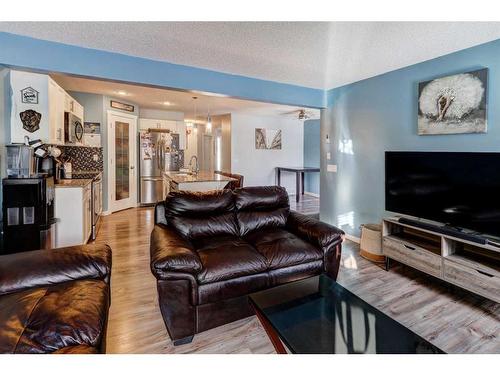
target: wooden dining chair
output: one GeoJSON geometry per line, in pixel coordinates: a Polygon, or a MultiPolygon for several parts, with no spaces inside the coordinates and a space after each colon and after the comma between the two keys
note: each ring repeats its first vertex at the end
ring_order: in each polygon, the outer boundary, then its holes
{"type": "Polygon", "coordinates": [[[227,172],[219,171],[214,171],[214,173],[228,177],[230,177],[236,179],[236,181],[230,181],[225,187],[231,190],[232,190],[243,187],[244,176],[239,174],[235,174],[227,172]]]}

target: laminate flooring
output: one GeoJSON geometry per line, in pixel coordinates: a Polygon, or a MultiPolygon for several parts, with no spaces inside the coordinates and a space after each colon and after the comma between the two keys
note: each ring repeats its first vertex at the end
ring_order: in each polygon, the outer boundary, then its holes
{"type": "MultiPolygon", "coordinates": [[[[154,224],[152,208],[134,208],[103,217],[96,242],[109,244],[113,251],[113,262],[111,282],[112,300],[108,325],[107,353],[274,353],[274,348],[256,317],[249,317],[196,335],[192,343],[174,347],[165,328],[158,305],[155,279],[149,270],[149,237],[154,224]]],[[[452,288],[443,282],[401,265],[396,265],[388,272],[359,256],[359,246],[347,240],[344,244],[338,282],[362,298],[445,351],[452,353],[500,353],[500,305],[457,288],[452,288]]]]}

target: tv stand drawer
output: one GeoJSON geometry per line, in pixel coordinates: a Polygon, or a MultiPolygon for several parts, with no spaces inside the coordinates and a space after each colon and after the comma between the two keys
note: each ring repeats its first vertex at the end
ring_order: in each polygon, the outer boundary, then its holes
{"type": "Polygon", "coordinates": [[[496,302],[500,303],[500,277],[492,273],[488,273],[480,269],[465,266],[446,259],[444,261],[444,276],[445,280],[490,299],[496,302]]]}
{"type": "Polygon", "coordinates": [[[437,277],[441,277],[441,273],[442,265],[441,256],[433,253],[427,250],[409,242],[390,236],[383,237],[383,253],[388,257],[437,277]]]}

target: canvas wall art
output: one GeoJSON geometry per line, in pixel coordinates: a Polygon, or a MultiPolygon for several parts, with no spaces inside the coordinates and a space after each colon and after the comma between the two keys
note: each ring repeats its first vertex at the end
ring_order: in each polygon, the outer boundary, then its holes
{"type": "Polygon", "coordinates": [[[418,135],[447,134],[476,133],[485,133],[487,129],[487,80],[488,70],[487,68],[465,73],[457,74],[420,83],[419,88],[418,119],[418,135]]]}
{"type": "Polygon", "coordinates": [[[282,134],[281,130],[273,130],[261,128],[255,128],[255,145],[256,149],[260,149],[279,150],[282,148],[282,144],[281,135],[282,134]]]}

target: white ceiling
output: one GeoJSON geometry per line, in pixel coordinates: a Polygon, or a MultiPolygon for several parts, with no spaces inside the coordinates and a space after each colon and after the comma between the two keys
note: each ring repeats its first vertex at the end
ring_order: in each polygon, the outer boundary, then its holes
{"type": "Polygon", "coordinates": [[[60,42],[132,55],[235,74],[315,88],[333,88],[475,45],[500,38],[500,23],[496,22],[268,22],[75,22],[62,23],[50,22],[5,22],[0,24],[0,30],[60,42]]]}
{"type": "MultiPolygon", "coordinates": [[[[240,112],[262,116],[283,116],[296,117],[301,108],[297,107],[251,101],[218,96],[211,96],[179,91],[161,89],[106,81],[74,77],[61,74],[51,74],[52,78],[67,91],[74,91],[106,95],[137,104],[141,108],[158,109],[170,111],[183,112],[185,119],[194,119],[196,106],[197,119],[206,118],[209,110],[211,115],[225,114],[235,112],[240,112]],[[196,104],[193,96],[197,97],[196,104]]],[[[307,109],[307,114],[314,118],[319,118],[319,110],[307,109]]]]}

